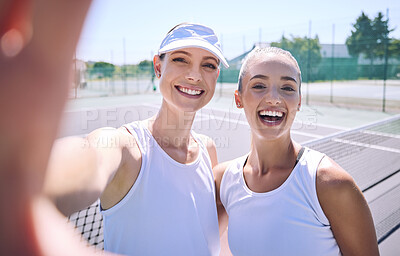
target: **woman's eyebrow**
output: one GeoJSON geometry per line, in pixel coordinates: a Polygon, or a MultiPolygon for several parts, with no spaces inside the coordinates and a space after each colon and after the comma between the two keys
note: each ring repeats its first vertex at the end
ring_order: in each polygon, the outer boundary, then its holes
{"type": "Polygon", "coordinates": [[[171,54],[171,55],[176,54],[185,54],[189,56],[192,56],[192,54],[186,51],[180,50],[176,50],[178,51],[173,51],[171,54]]]}
{"type": "Polygon", "coordinates": [[[220,63],[219,59],[216,58],[212,56],[207,56],[203,58],[205,59],[204,60],[212,59],[213,60],[217,63],[219,64],[220,63]]]}
{"type": "MultiPolygon", "coordinates": [[[[172,52],[171,55],[176,54],[184,54],[190,56],[192,56],[192,54],[186,51],[180,50],[179,50],[172,52]]],[[[208,56],[203,58],[206,60],[207,59],[213,59],[215,61],[219,64],[220,62],[218,61],[220,60],[212,56],[208,56]]]]}
{"type": "Polygon", "coordinates": [[[283,76],[282,75],[281,80],[290,81],[292,81],[296,83],[298,82],[292,77],[288,76],[283,76]]]}
{"type": "Polygon", "coordinates": [[[257,75],[256,75],[251,78],[250,77],[250,81],[254,79],[258,79],[256,78],[268,80],[270,78],[268,76],[259,74],[257,75]]]}

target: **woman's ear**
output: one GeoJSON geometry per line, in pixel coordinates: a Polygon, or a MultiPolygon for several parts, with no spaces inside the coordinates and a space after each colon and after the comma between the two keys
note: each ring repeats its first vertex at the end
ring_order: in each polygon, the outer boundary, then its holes
{"type": "Polygon", "coordinates": [[[298,104],[297,111],[300,111],[301,105],[301,96],[298,104]]]}
{"type": "Polygon", "coordinates": [[[241,102],[240,96],[238,90],[235,90],[235,94],[234,92],[235,97],[235,101],[237,108],[243,108],[243,106],[241,102]]]}
{"type": "Polygon", "coordinates": [[[153,65],[155,74],[157,78],[160,78],[161,76],[161,60],[159,56],[160,55],[155,55],[153,59],[153,65]]]}

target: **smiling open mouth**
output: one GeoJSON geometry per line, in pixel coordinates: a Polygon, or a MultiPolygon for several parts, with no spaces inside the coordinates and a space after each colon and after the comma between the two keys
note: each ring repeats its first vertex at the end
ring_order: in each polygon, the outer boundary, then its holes
{"type": "Polygon", "coordinates": [[[193,89],[193,88],[191,89],[179,86],[175,86],[176,89],[177,87],[177,90],[183,94],[190,96],[198,96],[202,94],[203,92],[204,94],[204,90],[193,89]]]}
{"type": "Polygon", "coordinates": [[[283,119],[285,115],[285,113],[279,111],[275,111],[263,110],[258,112],[260,119],[264,122],[268,124],[275,125],[279,124],[283,119]]]}

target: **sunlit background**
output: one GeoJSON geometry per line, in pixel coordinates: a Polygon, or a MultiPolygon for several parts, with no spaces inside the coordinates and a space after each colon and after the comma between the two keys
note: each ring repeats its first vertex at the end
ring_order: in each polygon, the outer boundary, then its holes
{"type": "Polygon", "coordinates": [[[139,94],[157,91],[157,80],[152,69],[152,59],[167,31],[177,24],[184,22],[192,22],[201,23],[212,27],[220,38],[224,53],[230,64],[230,69],[222,68],[219,83],[223,84],[217,93],[231,95],[236,83],[242,60],[249,51],[257,46],[277,46],[290,51],[299,62],[302,73],[302,81],[308,85],[302,88],[306,103],[315,102],[341,103],[372,107],[379,110],[400,112],[400,94],[399,90],[400,66],[400,1],[387,0],[377,1],[314,1],[310,0],[302,1],[209,1],[161,1],[99,0],[94,0],[85,24],[76,54],[74,69],[77,75],[70,98],[135,94],[139,94]],[[354,96],[361,99],[354,102],[354,96]]]}
{"type": "Polygon", "coordinates": [[[168,1],[94,0],[88,16],[78,49],[77,54],[78,58],[88,61],[104,61],[119,64],[136,64],[145,59],[150,60],[157,50],[160,43],[167,31],[175,25],[182,22],[195,22],[204,24],[213,28],[220,37],[225,55],[230,60],[251,49],[255,42],[276,42],[283,36],[288,37],[318,37],[321,44],[344,44],[347,38],[351,35],[352,26],[363,11],[372,20],[381,12],[384,16],[384,20],[389,20],[389,28],[396,29],[390,33],[390,37],[400,39],[400,1],[388,0],[321,1],[308,0],[300,1],[271,1],[249,0],[245,1],[227,0],[217,1],[213,0],[193,1],[172,0],[168,1]]]}

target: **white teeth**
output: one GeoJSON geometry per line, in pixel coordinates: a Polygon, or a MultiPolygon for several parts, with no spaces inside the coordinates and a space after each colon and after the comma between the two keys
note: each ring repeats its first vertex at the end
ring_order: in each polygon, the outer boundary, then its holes
{"type": "Polygon", "coordinates": [[[261,114],[259,115],[265,116],[278,117],[282,117],[283,115],[283,113],[278,111],[269,111],[263,110],[259,112],[261,114]]]}
{"type": "Polygon", "coordinates": [[[190,95],[198,95],[202,92],[199,90],[189,89],[181,87],[178,87],[178,88],[180,91],[190,95]]]}

